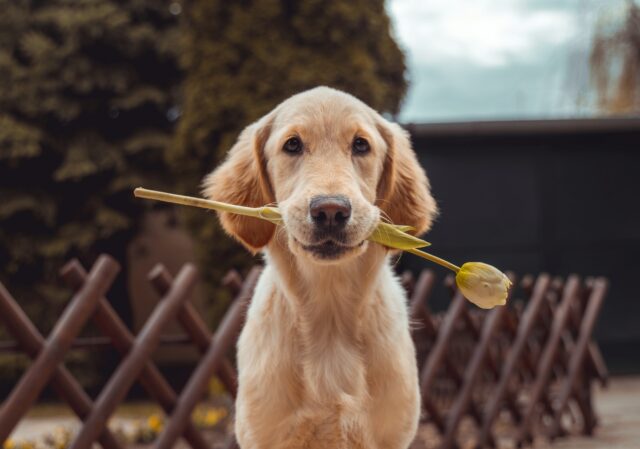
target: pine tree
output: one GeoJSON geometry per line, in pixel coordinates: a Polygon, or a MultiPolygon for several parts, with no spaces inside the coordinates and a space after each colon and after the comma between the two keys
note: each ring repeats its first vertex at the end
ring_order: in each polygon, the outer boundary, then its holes
{"type": "Polygon", "coordinates": [[[6,283],[39,323],[45,325],[58,316],[58,309],[68,298],[68,293],[56,285],[56,273],[62,262],[73,256],[81,257],[88,263],[102,250],[123,259],[126,245],[133,233],[142,207],[132,201],[131,188],[143,184],[172,188],[167,182],[164,152],[171,141],[179,85],[182,76],[177,64],[179,37],[178,15],[180,3],[155,0],[52,0],[45,2],[30,0],[0,0],[0,115],[0,280],[6,283]]]}
{"type": "MultiPolygon", "coordinates": [[[[390,23],[383,0],[245,0],[239,1],[211,0],[191,0],[186,9],[186,25],[181,62],[186,74],[181,115],[174,145],[169,147],[167,157],[173,167],[178,167],[182,193],[193,194],[197,192],[202,177],[218,163],[233,143],[241,129],[267,112],[278,103],[294,93],[319,85],[327,85],[350,92],[381,112],[396,114],[406,89],[405,66],[403,54],[391,35],[390,23]]],[[[205,277],[209,282],[209,291],[220,307],[224,307],[224,291],[215,289],[223,273],[230,267],[248,266],[250,257],[222,233],[211,214],[205,214],[200,211],[183,210],[203,249],[201,257],[205,277]]]]}
{"type": "MultiPolygon", "coordinates": [[[[382,0],[330,1],[308,0],[246,0],[230,2],[219,0],[191,0],[187,2],[160,0],[0,0],[0,169],[0,280],[7,283],[40,324],[54,319],[69,293],[56,286],[56,269],[71,256],[78,256],[88,263],[102,250],[124,259],[124,249],[134,232],[145,203],[131,199],[131,188],[140,185],[192,194],[197,192],[201,178],[218,163],[243,128],[292,93],[323,84],[349,91],[380,111],[394,115],[406,90],[404,57],[391,35],[390,22],[382,0]],[[179,126],[173,137],[173,124],[180,116],[179,126]],[[181,86],[183,70],[187,79],[181,86]]],[[[214,320],[226,303],[226,293],[218,284],[229,267],[246,267],[251,261],[245,252],[223,234],[210,213],[180,208],[200,244],[204,277],[208,284],[207,297],[214,320]]]]}

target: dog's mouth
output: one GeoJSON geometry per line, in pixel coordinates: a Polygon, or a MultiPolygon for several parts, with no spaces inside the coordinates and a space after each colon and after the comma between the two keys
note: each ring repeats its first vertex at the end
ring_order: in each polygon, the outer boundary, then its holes
{"type": "Polygon", "coordinates": [[[333,239],[328,239],[322,242],[308,245],[298,242],[304,250],[314,255],[316,258],[324,260],[333,260],[338,259],[344,255],[356,250],[362,246],[365,242],[364,240],[355,245],[348,245],[337,241],[333,239]]]}

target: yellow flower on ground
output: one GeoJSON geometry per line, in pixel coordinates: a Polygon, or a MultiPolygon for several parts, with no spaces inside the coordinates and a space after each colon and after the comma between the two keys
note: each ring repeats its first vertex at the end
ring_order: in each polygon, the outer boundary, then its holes
{"type": "Polygon", "coordinates": [[[153,431],[158,433],[162,430],[163,426],[163,420],[159,415],[155,414],[148,416],[147,423],[148,427],[153,431]]]}
{"type": "Polygon", "coordinates": [[[492,266],[481,262],[469,262],[462,265],[456,276],[456,284],[465,297],[470,301],[479,307],[485,309],[490,309],[496,306],[501,306],[506,304],[509,289],[512,284],[508,277],[499,270],[492,266]]]}
{"type": "Polygon", "coordinates": [[[227,413],[225,409],[219,408],[217,409],[212,409],[207,411],[204,417],[204,424],[209,427],[215,426],[219,421],[225,417],[227,413]]]}
{"type": "Polygon", "coordinates": [[[4,444],[3,445],[3,449],[15,449],[16,446],[13,440],[9,438],[10,439],[5,440],[4,444]]]}
{"type": "Polygon", "coordinates": [[[204,406],[196,408],[192,416],[193,421],[198,427],[207,428],[215,427],[221,420],[225,418],[228,414],[227,410],[223,407],[213,407],[204,406]]]}
{"type": "Polygon", "coordinates": [[[211,395],[216,396],[220,396],[226,393],[227,393],[226,389],[224,385],[220,380],[219,378],[214,376],[209,382],[209,386],[208,390],[211,395]]]}

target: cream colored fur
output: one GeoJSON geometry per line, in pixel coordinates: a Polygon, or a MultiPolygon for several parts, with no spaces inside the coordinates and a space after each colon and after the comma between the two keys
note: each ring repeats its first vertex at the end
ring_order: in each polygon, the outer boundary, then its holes
{"type": "Polygon", "coordinates": [[[267,222],[229,214],[220,214],[224,228],[254,252],[263,251],[266,265],[256,289],[238,345],[239,390],[236,405],[236,435],[242,449],[407,449],[416,434],[420,411],[420,403],[415,351],[410,335],[405,294],[392,270],[389,250],[365,240],[382,215],[397,224],[413,225],[418,233],[428,230],[436,210],[425,174],[418,164],[406,133],[352,96],[323,86],[291,97],[243,132],[226,161],[205,180],[205,195],[216,200],[254,206],[277,202],[284,216],[284,226],[278,228],[267,222]],[[312,195],[347,195],[353,207],[347,230],[349,248],[336,260],[321,260],[302,246],[311,243],[313,227],[308,210],[312,195]],[[304,142],[304,153],[295,157],[282,151],[283,142],[295,135],[304,142]],[[352,155],[351,143],[356,136],[365,138],[372,146],[368,155],[352,155]]]}

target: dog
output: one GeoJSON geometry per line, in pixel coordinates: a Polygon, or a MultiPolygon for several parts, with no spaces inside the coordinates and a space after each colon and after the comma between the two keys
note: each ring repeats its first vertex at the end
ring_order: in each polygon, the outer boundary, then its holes
{"type": "Polygon", "coordinates": [[[380,220],[413,227],[417,235],[429,230],[437,208],[424,170],[419,165],[407,132],[349,94],[327,87],[319,87],[292,96],[242,132],[223,163],[203,180],[203,193],[209,199],[253,207],[276,203],[284,219],[281,227],[255,218],[220,212],[222,227],[253,253],[262,252],[266,263],[255,291],[237,347],[239,382],[235,422],[236,437],[242,449],[406,449],[417,432],[421,406],[415,350],[410,333],[406,295],[392,269],[393,251],[367,239],[380,220]]]}

